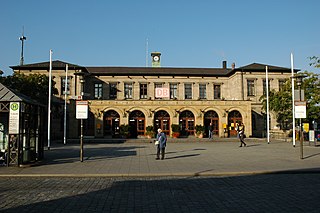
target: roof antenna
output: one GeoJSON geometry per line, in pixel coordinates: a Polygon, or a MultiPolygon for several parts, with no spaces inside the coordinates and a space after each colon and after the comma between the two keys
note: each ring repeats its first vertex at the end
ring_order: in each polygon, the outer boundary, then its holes
{"type": "Polygon", "coordinates": [[[24,58],[23,54],[24,46],[24,40],[26,40],[26,37],[24,35],[24,27],[23,25],[23,30],[22,35],[23,36],[19,37],[19,41],[20,39],[22,44],[21,48],[21,52],[20,65],[21,67],[24,63],[24,58]]]}

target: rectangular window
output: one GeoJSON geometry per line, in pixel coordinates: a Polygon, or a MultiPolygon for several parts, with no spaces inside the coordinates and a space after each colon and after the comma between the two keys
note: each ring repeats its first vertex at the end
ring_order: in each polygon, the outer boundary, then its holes
{"type": "Polygon", "coordinates": [[[184,85],[185,89],[185,99],[192,99],[192,84],[188,84],[190,83],[184,85]]]}
{"type": "Polygon", "coordinates": [[[206,84],[199,84],[199,98],[202,99],[206,99],[206,84]]]}
{"type": "Polygon", "coordinates": [[[117,87],[117,83],[109,83],[109,98],[113,100],[117,99],[117,90],[118,92],[117,87]]]}
{"type": "Polygon", "coordinates": [[[177,99],[178,97],[178,84],[175,83],[171,83],[170,86],[170,99],[177,99]]]}
{"type": "MultiPolygon", "coordinates": [[[[266,95],[266,88],[267,90],[266,85],[266,79],[263,79],[263,95],[266,95]]],[[[270,92],[271,87],[270,89],[270,80],[268,80],[268,88],[270,92]]],[[[271,93],[269,93],[269,94],[270,94],[271,93]]]]}
{"type": "Polygon", "coordinates": [[[103,86],[102,83],[95,83],[94,86],[94,99],[102,99],[103,86]]]}
{"type": "Polygon", "coordinates": [[[247,96],[255,96],[255,81],[253,80],[247,80],[247,96]]]}
{"type": "Polygon", "coordinates": [[[147,83],[140,83],[140,99],[147,99],[147,90],[148,92],[147,87],[148,86],[147,83]]]}
{"type": "MultiPolygon", "coordinates": [[[[66,79],[65,77],[61,77],[61,94],[63,94],[64,96],[65,92],[65,83],[66,79]]],[[[71,77],[67,77],[67,95],[70,95],[70,87],[71,77]]]]}
{"type": "Polygon", "coordinates": [[[131,83],[125,83],[124,85],[124,89],[125,99],[132,99],[133,97],[133,84],[131,83]]]}
{"type": "Polygon", "coordinates": [[[214,85],[214,99],[216,100],[217,99],[221,99],[221,85],[214,85]]]}
{"type": "Polygon", "coordinates": [[[279,91],[282,91],[284,89],[286,81],[285,79],[279,79],[279,91]]]}

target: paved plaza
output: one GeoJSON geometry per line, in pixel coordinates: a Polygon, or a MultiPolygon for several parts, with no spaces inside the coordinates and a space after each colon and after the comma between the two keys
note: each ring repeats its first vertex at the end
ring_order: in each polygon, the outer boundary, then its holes
{"type": "Polygon", "coordinates": [[[319,212],[320,206],[319,198],[320,192],[320,146],[305,143],[303,148],[304,154],[304,159],[300,159],[300,146],[293,147],[290,142],[280,141],[273,141],[268,145],[265,140],[253,139],[247,139],[247,147],[239,147],[239,143],[232,140],[218,140],[198,139],[193,141],[181,139],[168,141],[167,153],[165,160],[155,160],[155,146],[149,139],[129,141],[85,141],[84,152],[84,162],[79,161],[79,144],[75,140],[65,145],[58,143],[53,143],[50,150],[45,150],[45,159],[37,164],[20,168],[14,167],[0,167],[0,212],[7,212],[319,212]]]}

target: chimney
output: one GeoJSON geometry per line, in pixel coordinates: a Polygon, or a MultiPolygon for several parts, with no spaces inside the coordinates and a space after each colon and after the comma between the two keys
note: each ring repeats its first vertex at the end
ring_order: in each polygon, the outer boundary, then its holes
{"type": "Polygon", "coordinates": [[[222,61],[222,65],[223,69],[227,69],[227,61],[222,61]]]}
{"type": "Polygon", "coordinates": [[[235,63],[232,63],[232,70],[236,69],[235,68],[235,63]]]}

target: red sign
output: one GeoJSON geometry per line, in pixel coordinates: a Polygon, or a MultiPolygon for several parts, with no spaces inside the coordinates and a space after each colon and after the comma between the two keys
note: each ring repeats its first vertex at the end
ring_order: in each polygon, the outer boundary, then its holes
{"type": "Polygon", "coordinates": [[[169,98],[170,96],[169,88],[156,88],[155,93],[156,93],[155,96],[157,98],[169,98]]]}

